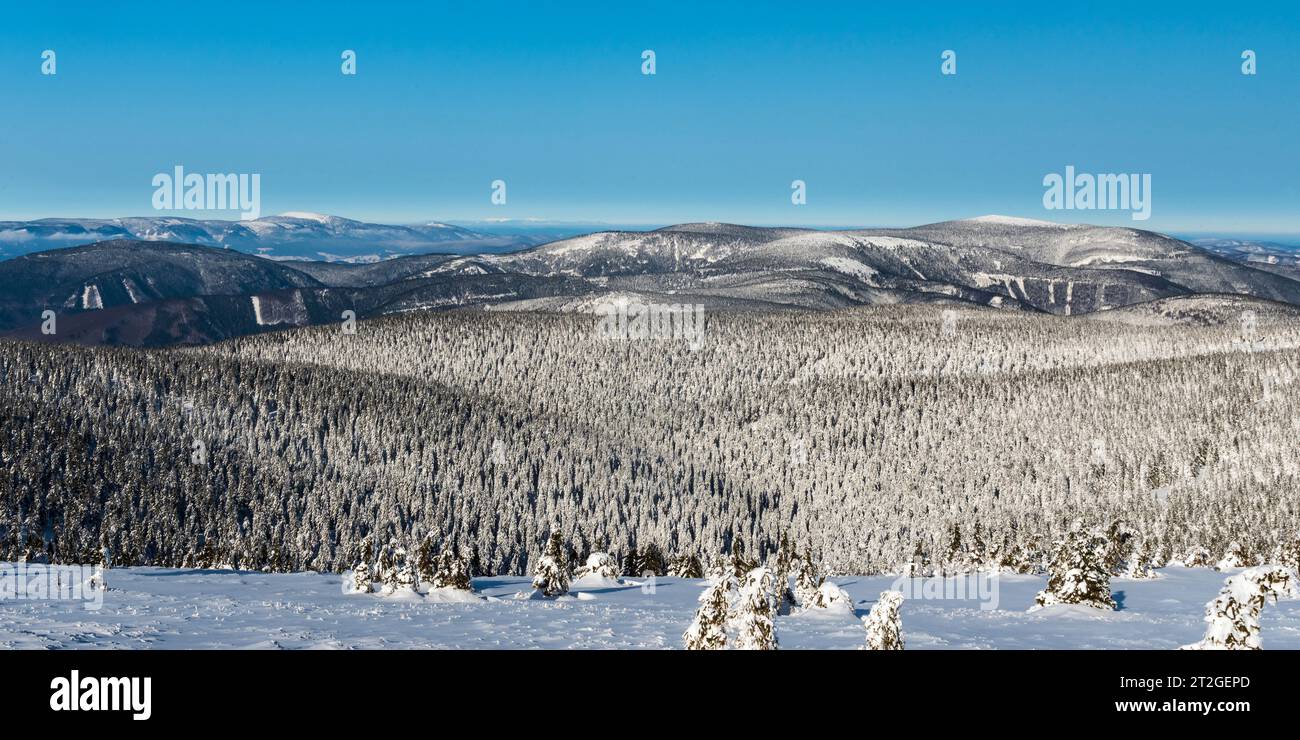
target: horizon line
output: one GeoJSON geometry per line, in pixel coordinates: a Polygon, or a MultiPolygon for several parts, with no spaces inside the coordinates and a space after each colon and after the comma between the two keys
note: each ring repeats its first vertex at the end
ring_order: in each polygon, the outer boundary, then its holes
{"type": "Polygon", "coordinates": [[[767,228],[791,228],[815,230],[845,230],[904,229],[956,221],[967,221],[985,218],[1005,218],[1067,226],[1091,226],[1101,228],[1124,228],[1163,234],[1180,234],[1203,237],[1218,236],[1289,237],[1300,238],[1300,227],[1290,230],[1270,230],[1266,228],[1238,229],[1219,227],[1189,226],[1150,228],[1139,225],[1116,225],[1098,224],[1081,221],[1056,221],[1040,218],[991,213],[959,218],[940,218],[907,225],[851,223],[841,222],[802,223],[716,219],[654,220],[630,219],[561,219],[531,216],[526,217],[470,218],[463,217],[427,218],[408,220],[377,220],[315,211],[287,210],[253,219],[210,217],[164,213],[152,215],[87,216],[43,216],[31,218],[0,216],[0,223],[28,223],[44,221],[119,221],[127,219],[175,219],[183,221],[236,223],[283,217],[310,220],[312,216],[331,217],[363,224],[387,226],[420,226],[429,224],[534,226],[540,229],[550,226],[579,226],[610,227],[615,230],[649,230],[689,224],[721,224],[767,228]]]}

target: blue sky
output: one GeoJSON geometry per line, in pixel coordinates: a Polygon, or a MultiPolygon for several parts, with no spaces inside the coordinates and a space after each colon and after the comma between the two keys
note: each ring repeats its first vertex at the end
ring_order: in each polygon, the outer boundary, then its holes
{"type": "MultiPolygon", "coordinates": [[[[1192,232],[1300,234],[1297,131],[1300,127],[1300,4],[1294,3],[1012,3],[551,3],[534,1],[451,3],[225,3],[198,6],[62,2],[10,3],[0,30],[0,218],[151,215],[152,176],[182,163],[188,171],[261,173],[263,214],[306,209],[387,222],[495,218],[534,218],[650,224],[700,220],[816,225],[906,225],[990,213],[1192,232]],[[1082,171],[1151,173],[1153,216],[1140,224],[1121,211],[1045,211],[1042,178],[1070,164],[1082,171]],[[794,207],[789,196],[792,179],[807,181],[808,204],[794,207]],[[340,74],[341,50],[358,52],[357,76],[340,74]],[[1257,51],[1259,74],[1240,74],[1242,49],[1257,51]],[[940,53],[957,51],[958,74],[940,75],[940,53]],[[490,204],[490,182],[507,181],[507,205],[490,204]],[[39,74],[43,49],[57,52],[57,75],[39,74]],[[642,49],[657,52],[657,75],[640,74],[642,49]]],[[[189,212],[198,217],[235,217],[233,213],[189,212]]]]}

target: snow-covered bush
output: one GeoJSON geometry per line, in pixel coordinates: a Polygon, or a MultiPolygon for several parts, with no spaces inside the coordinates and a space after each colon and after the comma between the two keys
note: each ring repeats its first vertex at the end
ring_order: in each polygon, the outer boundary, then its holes
{"type": "Polygon", "coordinates": [[[768,568],[761,566],[748,571],[737,598],[736,613],[732,621],[736,631],[735,648],[745,650],[773,650],[778,648],[778,641],[775,630],[774,619],[777,609],[777,600],[773,575],[768,568]]]}
{"type": "Polygon", "coordinates": [[[1297,590],[1294,573],[1281,565],[1267,565],[1248,569],[1227,579],[1219,596],[1207,605],[1205,620],[1209,625],[1205,636],[1201,641],[1183,647],[1188,649],[1257,650],[1261,648],[1259,619],[1261,611],[1270,597],[1275,601],[1281,598],[1296,598],[1297,590]]]}
{"type": "Polygon", "coordinates": [[[903,601],[903,594],[897,591],[884,591],[863,620],[866,631],[866,643],[864,649],[871,650],[904,650],[901,620],[899,610],[903,601]]]}
{"type": "Polygon", "coordinates": [[[1111,596],[1110,587],[1110,575],[1103,566],[1099,550],[1102,546],[1101,541],[1085,530],[1081,522],[1076,520],[1064,538],[1057,541],[1050,566],[1047,588],[1037,594],[1035,601],[1040,606],[1048,606],[1056,604],[1078,604],[1103,609],[1114,609],[1116,605],[1111,596]]]}
{"type": "Polygon", "coordinates": [[[621,574],[616,560],[611,554],[603,552],[593,552],[588,557],[585,564],[576,569],[574,578],[581,579],[591,576],[604,580],[617,580],[621,574]]]}
{"type": "Polygon", "coordinates": [[[718,650],[726,648],[728,639],[726,632],[731,605],[737,584],[734,578],[728,576],[719,578],[699,596],[700,605],[691,624],[683,635],[685,648],[689,650],[718,650]]]}
{"type": "Polygon", "coordinates": [[[553,598],[567,593],[569,589],[570,577],[564,545],[559,532],[553,532],[548,542],[546,551],[538,560],[532,585],[539,595],[549,598],[553,598]]]}

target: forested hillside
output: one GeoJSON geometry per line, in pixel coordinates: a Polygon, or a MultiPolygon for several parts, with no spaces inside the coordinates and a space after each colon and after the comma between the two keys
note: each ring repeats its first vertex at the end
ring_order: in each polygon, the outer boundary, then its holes
{"type": "Polygon", "coordinates": [[[698,351],[675,339],[624,341],[602,338],[591,315],[469,311],[399,315],[358,323],[355,335],[329,325],[255,336],[200,348],[135,350],[0,342],[0,558],[88,562],[105,546],[116,564],[218,565],[277,570],[340,570],[354,564],[363,541],[414,544],[428,536],[462,549],[480,574],[525,574],[552,530],[561,531],[578,556],[599,545],[618,553],[649,548],[710,558],[742,538],[752,555],[770,551],[785,533],[835,573],[894,573],[913,559],[947,570],[991,566],[1029,570],[1040,566],[1053,537],[1078,516],[1102,529],[1117,523],[1168,561],[1203,546],[1217,557],[1234,540],[1258,558],[1295,537],[1300,515],[1299,405],[1294,392],[1300,367],[1300,322],[1261,311],[1258,325],[1161,325],[909,305],[831,312],[711,313],[698,351]]]}

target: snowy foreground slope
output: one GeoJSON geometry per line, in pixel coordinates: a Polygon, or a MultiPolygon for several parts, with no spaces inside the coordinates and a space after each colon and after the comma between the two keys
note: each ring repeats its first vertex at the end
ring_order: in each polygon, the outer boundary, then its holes
{"type": "MultiPolygon", "coordinates": [[[[469,603],[439,603],[424,596],[392,597],[343,593],[343,577],[335,574],[287,574],[141,567],[112,570],[107,575],[110,589],[100,611],[88,611],[75,601],[0,601],[0,649],[105,648],[681,648],[681,636],[691,619],[704,581],[660,577],[649,594],[638,579],[625,579],[618,585],[575,589],[574,595],[554,602],[515,598],[530,591],[528,579],[519,577],[479,578],[474,583],[486,600],[469,603]]],[[[1162,568],[1163,578],[1151,581],[1112,580],[1119,611],[1105,613],[1081,607],[1057,607],[1027,612],[1045,577],[1010,575],[1000,577],[997,609],[981,611],[978,600],[907,599],[901,610],[907,649],[1078,649],[1171,649],[1197,640],[1204,634],[1203,608],[1218,592],[1226,574],[1209,569],[1162,568]]],[[[864,642],[864,630],[859,620],[882,590],[891,587],[893,577],[844,577],[835,579],[856,601],[856,611],[778,616],[777,633],[783,648],[854,649],[864,642]]],[[[1261,622],[1265,649],[1300,649],[1300,601],[1267,605],[1261,622]]]]}

